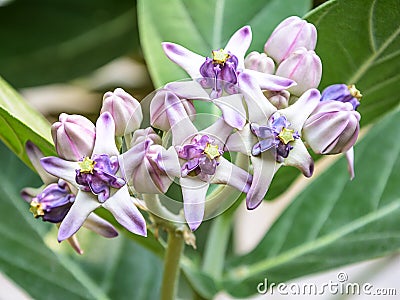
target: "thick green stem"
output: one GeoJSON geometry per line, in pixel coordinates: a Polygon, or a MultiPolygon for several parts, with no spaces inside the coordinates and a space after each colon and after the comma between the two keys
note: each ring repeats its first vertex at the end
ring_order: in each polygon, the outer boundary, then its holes
{"type": "Polygon", "coordinates": [[[220,259],[224,257],[227,247],[229,239],[231,227],[231,221],[229,215],[227,218],[227,214],[223,214],[217,218],[213,221],[207,242],[205,250],[205,255],[203,263],[203,271],[217,279],[221,277],[223,269],[224,263],[224,259],[220,259]]]}
{"type": "Polygon", "coordinates": [[[184,246],[184,242],[182,234],[171,229],[168,233],[168,241],[167,248],[164,260],[164,270],[161,289],[161,300],[172,300],[176,299],[176,295],[179,278],[180,268],[180,258],[183,251],[184,246]]]}
{"type": "MultiPolygon", "coordinates": [[[[220,279],[222,275],[225,259],[224,259],[226,252],[232,227],[232,221],[234,213],[236,209],[245,197],[245,193],[238,194],[238,192],[231,187],[225,187],[223,190],[219,191],[210,197],[207,202],[205,215],[210,217],[214,213],[217,211],[218,206],[222,206],[224,204],[230,205],[227,210],[216,218],[212,223],[205,250],[203,265],[203,271],[216,279],[220,279]],[[231,200],[232,202],[231,196],[237,198],[234,204],[230,206],[231,200]]],[[[235,164],[240,167],[246,169],[248,165],[248,157],[239,153],[236,159],[235,164]]]]}

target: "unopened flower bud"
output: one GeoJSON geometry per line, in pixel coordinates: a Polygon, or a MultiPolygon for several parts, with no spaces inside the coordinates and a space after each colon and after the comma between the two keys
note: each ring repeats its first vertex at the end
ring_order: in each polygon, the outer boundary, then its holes
{"type": "Polygon", "coordinates": [[[264,94],[273,105],[278,109],[283,109],[288,107],[290,95],[289,91],[283,90],[278,92],[272,91],[265,91],[264,94]]]}
{"type": "Polygon", "coordinates": [[[176,150],[171,146],[167,151],[161,144],[161,139],[154,131],[150,126],[149,128],[136,130],[132,138],[131,149],[122,155],[121,166],[129,183],[131,183],[136,191],[140,193],[165,193],[168,189],[172,182],[173,177],[180,175],[180,166],[176,150]]]}
{"type": "Polygon", "coordinates": [[[264,49],[268,56],[272,57],[277,63],[279,63],[288,57],[292,53],[302,46],[308,50],[314,50],[316,45],[317,37],[317,32],[314,25],[296,16],[292,16],[282,21],[275,29],[265,44],[264,49]]]}
{"type": "Polygon", "coordinates": [[[322,74],[322,64],[320,59],[316,53],[312,50],[308,50],[305,48],[300,48],[294,52],[286,59],[280,64],[276,72],[276,75],[288,78],[293,80],[298,84],[288,89],[290,93],[299,96],[309,89],[313,88],[317,88],[320,82],[322,74]]]}
{"type": "Polygon", "coordinates": [[[274,74],[275,69],[275,65],[273,60],[264,53],[261,53],[254,51],[250,53],[249,53],[245,59],[244,63],[246,69],[249,69],[264,73],[270,74],[274,74]]]}
{"type": "Polygon", "coordinates": [[[54,123],[51,128],[51,131],[56,150],[59,156],[67,160],[76,161],[91,154],[94,146],[95,136],[95,126],[90,120],[80,115],[70,115],[63,113],[59,115],[59,121],[54,123]]]}
{"type": "Polygon", "coordinates": [[[329,100],[321,101],[305,123],[303,129],[303,137],[307,142],[315,153],[322,154],[334,154],[346,152],[355,144],[359,133],[359,126],[360,114],[356,111],[354,111],[353,106],[349,103],[344,103],[339,101],[329,100]]]}
{"type": "Polygon", "coordinates": [[[103,104],[100,113],[109,112],[112,116],[114,120],[116,128],[115,131],[116,136],[122,136],[132,132],[139,128],[143,117],[141,107],[139,102],[128,93],[121,88],[117,88],[112,92],[106,92],[103,97],[103,104]]]}
{"type": "Polygon", "coordinates": [[[328,100],[334,100],[342,102],[348,102],[352,104],[354,110],[358,109],[357,108],[360,104],[359,100],[361,99],[362,95],[358,89],[353,85],[339,84],[335,84],[329,86],[322,92],[321,101],[328,100]]]}
{"type": "MultiPolygon", "coordinates": [[[[172,108],[165,106],[165,100],[169,92],[166,88],[158,91],[153,98],[150,104],[150,118],[151,126],[160,129],[167,132],[170,128],[170,124],[167,115],[167,110],[172,108]]],[[[196,111],[192,101],[182,98],[181,101],[188,116],[192,118],[196,115],[196,111]]]]}

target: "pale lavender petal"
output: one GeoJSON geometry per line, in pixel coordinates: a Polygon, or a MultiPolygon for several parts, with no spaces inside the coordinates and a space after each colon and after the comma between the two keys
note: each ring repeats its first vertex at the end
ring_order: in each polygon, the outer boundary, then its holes
{"type": "Polygon", "coordinates": [[[309,89],[293,104],[287,108],[280,110],[281,114],[285,116],[291,124],[291,128],[300,133],[305,122],[309,116],[317,106],[319,102],[320,98],[320,92],[316,89],[309,89]]]}
{"type": "Polygon", "coordinates": [[[110,156],[118,155],[119,152],[115,144],[115,123],[112,116],[109,112],[103,112],[99,117],[96,123],[96,136],[95,143],[93,151],[93,154],[107,154],[110,156]]]}
{"type": "Polygon", "coordinates": [[[302,139],[296,139],[292,144],[293,148],[289,153],[288,157],[284,160],[284,164],[287,165],[293,166],[297,168],[302,172],[304,176],[309,177],[311,177],[313,173],[314,169],[314,162],[312,158],[308,152],[304,144],[301,140],[302,139]]]}
{"type": "Polygon", "coordinates": [[[255,78],[251,77],[250,75],[242,72],[239,76],[239,83],[241,90],[244,94],[244,98],[247,104],[249,117],[249,121],[254,123],[265,124],[269,117],[277,110],[267,99],[263,94],[255,78]]]}
{"type": "Polygon", "coordinates": [[[197,178],[193,177],[185,177],[180,179],[180,183],[182,190],[184,205],[184,211],[186,220],[189,226],[192,231],[196,230],[202,222],[204,215],[204,210],[206,198],[206,194],[209,186],[209,183],[202,181],[197,178]]]}
{"type": "Polygon", "coordinates": [[[112,238],[118,236],[118,232],[117,231],[112,224],[95,214],[96,213],[91,213],[86,220],[82,226],[98,234],[107,238],[112,238]]]}
{"type": "Polygon", "coordinates": [[[70,210],[67,214],[63,221],[61,222],[58,234],[58,241],[62,241],[72,236],[83,224],[89,215],[93,211],[101,205],[97,200],[96,196],[90,193],[79,191],[73,204],[70,210]]]}
{"type": "Polygon", "coordinates": [[[41,164],[44,170],[58,178],[61,178],[75,186],[77,185],[75,180],[76,174],[75,170],[79,168],[78,162],[68,161],[64,160],[60,158],[50,156],[52,157],[45,157],[40,160],[41,164]]]}
{"type": "Polygon", "coordinates": [[[354,149],[352,146],[345,154],[348,165],[348,171],[350,175],[350,180],[353,180],[355,176],[354,167],[354,149]]]}
{"type": "Polygon", "coordinates": [[[205,129],[200,132],[200,134],[205,134],[211,137],[215,140],[215,144],[217,144],[221,150],[223,148],[226,141],[228,137],[231,133],[232,132],[232,128],[226,124],[224,120],[220,118],[216,121],[212,124],[212,125],[205,129]]]}
{"type": "Polygon", "coordinates": [[[252,177],[249,173],[233,164],[221,156],[218,161],[219,163],[214,176],[211,181],[211,183],[218,183],[227,184],[237,189],[242,192],[247,193],[251,187],[252,177]]]}
{"type": "Polygon", "coordinates": [[[166,93],[165,103],[167,114],[170,124],[173,137],[173,145],[180,145],[186,140],[190,137],[194,135],[198,132],[196,128],[191,121],[181,101],[177,96],[172,93],[166,93]]]}
{"type": "Polygon", "coordinates": [[[184,69],[190,76],[190,77],[194,79],[202,77],[200,73],[200,66],[205,62],[205,57],[199,55],[179,45],[174,43],[164,42],[162,46],[165,53],[169,59],[184,69]]]}
{"type": "Polygon", "coordinates": [[[171,147],[167,149],[159,145],[155,145],[152,147],[156,147],[159,148],[160,158],[159,156],[160,160],[158,163],[159,168],[161,169],[167,174],[172,177],[179,177],[180,175],[180,165],[177,153],[174,147],[171,147]]]}
{"type": "Polygon", "coordinates": [[[226,151],[240,152],[249,156],[251,155],[252,148],[254,144],[258,141],[255,135],[251,132],[249,124],[246,124],[243,129],[244,130],[238,131],[237,131],[231,135],[229,137],[225,145],[226,151]]]}
{"type": "Polygon", "coordinates": [[[279,168],[281,164],[277,164],[275,158],[273,151],[262,152],[260,156],[251,156],[251,160],[253,167],[253,180],[250,188],[247,194],[246,201],[247,208],[250,210],[254,209],[259,206],[268,190],[274,175],[279,168]]]}
{"type": "MultiPolygon", "coordinates": [[[[281,91],[291,87],[296,86],[296,82],[293,80],[288,78],[256,71],[254,70],[247,69],[243,71],[245,73],[256,79],[256,81],[258,84],[260,89],[264,90],[275,91],[281,91]]],[[[241,85],[241,83],[239,80],[239,85],[241,85]]]]}
{"type": "Polygon", "coordinates": [[[234,128],[241,130],[244,126],[246,122],[246,113],[245,109],[243,105],[243,99],[241,94],[236,94],[214,99],[212,102],[221,110],[223,118],[227,124],[234,128]]]}
{"type": "MultiPolygon", "coordinates": [[[[168,90],[164,89],[157,92],[156,95],[152,99],[150,103],[150,121],[152,126],[160,129],[164,131],[168,131],[170,129],[170,125],[166,111],[165,99],[167,94],[171,92],[168,90]]],[[[192,101],[186,100],[184,97],[181,101],[186,113],[191,119],[195,117],[196,111],[192,101]]]]}
{"type": "Polygon", "coordinates": [[[37,188],[25,187],[27,188],[23,188],[20,193],[21,197],[28,203],[31,203],[33,197],[36,197],[42,190],[42,188],[37,188]]]}
{"type": "Polygon", "coordinates": [[[128,230],[136,234],[143,236],[147,236],[147,232],[146,223],[144,218],[138,209],[131,200],[129,194],[127,184],[121,188],[106,201],[103,203],[103,207],[110,211],[118,222],[128,230]]]}
{"type": "Polygon", "coordinates": [[[43,183],[47,184],[58,181],[57,180],[57,178],[51,175],[45,171],[40,163],[40,159],[44,157],[44,156],[40,149],[32,142],[28,140],[25,146],[26,152],[31,162],[41,179],[42,179],[43,183]]]}
{"type": "Polygon", "coordinates": [[[178,82],[167,83],[164,88],[176,94],[179,98],[187,99],[202,100],[210,100],[209,94],[206,91],[197,81],[182,81],[178,82]]]}
{"type": "Polygon", "coordinates": [[[145,146],[145,142],[141,142],[132,147],[128,151],[123,153],[123,154],[118,156],[118,161],[120,169],[120,171],[124,178],[126,178],[129,183],[131,183],[133,179],[132,177],[135,172],[136,172],[136,168],[141,164],[145,156],[145,152],[146,150],[145,146]]]}
{"type": "Polygon", "coordinates": [[[244,26],[234,33],[228,42],[224,50],[228,52],[230,52],[238,58],[238,68],[240,69],[244,69],[244,57],[251,43],[252,39],[252,34],[251,27],[249,26],[244,26]]]}

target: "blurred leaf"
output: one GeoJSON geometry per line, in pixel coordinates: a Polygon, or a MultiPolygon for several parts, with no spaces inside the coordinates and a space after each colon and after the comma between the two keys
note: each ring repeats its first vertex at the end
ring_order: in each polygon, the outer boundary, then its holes
{"type": "Polygon", "coordinates": [[[323,64],[323,77],[320,87],[324,89],[327,85],[338,83],[356,84],[363,94],[359,110],[362,116],[361,122],[363,125],[369,123],[399,103],[400,85],[400,75],[398,71],[400,67],[400,2],[396,0],[379,1],[373,0],[339,0],[329,2],[318,8],[306,17],[311,22],[315,24],[318,29],[318,42],[316,51],[321,57],[323,64]]]}
{"type": "Polygon", "coordinates": [[[162,268],[162,260],[127,238],[128,237],[122,235],[119,237],[111,240],[103,238],[89,231],[79,233],[82,246],[85,252],[83,256],[74,255],[73,258],[92,279],[102,288],[103,292],[109,295],[110,299],[135,299],[140,300],[155,299],[159,299],[159,288],[161,284],[162,268]]]}
{"type": "MultiPolygon", "coordinates": [[[[394,107],[399,103],[400,85],[400,76],[398,71],[400,67],[400,4],[398,0],[381,1],[367,0],[340,0],[329,2],[313,11],[305,17],[311,22],[315,24],[318,30],[318,40],[316,52],[321,57],[323,64],[323,78],[320,86],[321,90],[330,84],[339,83],[355,84],[361,90],[363,97],[358,110],[361,114],[361,126],[367,125],[372,122],[378,117],[394,107]]],[[[272,199],[278,196],[288,188],[293,181],[300,173],[292,168],[281,168],[274,179],[266,198],[272,199]]]]}
{"type": "Polygon", "coordinates": [[[345,159],[341,159],[308,186],[292,203],[275,223],[256,248],[247,255],[235,258],[230,264],[231,269],[226,275],[225,288],[235,296],[245,296],[256,293],[257,284],[268,278],[268,282],[281,282],[312,273],[389,254],[400,249],[400,166],[400,130],[400,110],[397,109],[377,124],[355,148],[356,158],[355,165],[356,177],[352,182],[348,178],[345,159]]]}
{"type": "MultiPolygon", "coordinates": [[[[162,272],[162,262],[160,258],[149,252],[125,236],[121,236],[116,239],[106,239],[86,230],[78,233],[82,247],[85,252],[81,257],[74,253],[72,259],[65,255],[53,253],[46,245],[43,240],[52,225],[33,218],[29,210],[29,205],[23,201],[19,194],[20,189],[26,186],[38,187],[42,184],[38,176],[31,171],[0,142],[0,152],[3,170],[1,177],[0,194],[0,270],[36,299],[158,299],[158,295],[162,272]]],[[[55,234],[53,234],[54,244],[57,244],[55,234]]]]}
{"type": "Polygon", "coordinates": [[[180,79],[187,78],[186,73],[168,59],[161,48],[161,42],[167,41],[177,43],[197,53],[207,56],[214,49],[224,47],[231,35],[242,26],[251,25],[253,33],[253,42],[250,50],[262,51],[267,38],[278,23],[283,19],[291,15],[302,15],[310,9],[312,1],[306,0],[272,0],[268,1],[262,0],[252,1],[251,4],[240,0],[220,0],[216,1],[210,0],[196,1],[174,0],[161,2],[154,0],[142,0],[138,2],[139,29],[141,41],[146,61],[155,86],[159,87],[168,82],[180,79]]]}
{"type": "Polygon", "coordinates": [[[25,152],[25,144],[28,139],[37,145],[46,155],[50,155],[54,154],[54,148],[50,132],[50,125],[46,119],[38,112],[27,104],[25,100],[3,80],[0,78],[0,139],[23,161],[28,165],[32,166],[25,152]]]}
{"type": "Polygon", "coordinates": [[[130,53],[137,53],[139,49],[139,42],[136,18],[135,1],[127,0],[112,1],[108,0],[91,0],[87,1],[71,0],[52,1],[48,0],[18,0],[4,7],[0,7],[0,35],[2,42],[0,49],[0,74],[17,87],[31,86],[66,81],[84,75],[105,64],[115,58],[130,53]]]}
{"type": "Polygon", "coordinates": [[[37,176],[31,171],[0,142],[0,154],[2,158],[2,171],[0,175],[0,230],[1,234],[0,243],[0,270],[15,282],[34,298],[39,299],[107,299],[104,293],[71,261],[52,252],[43,242],[43,237],[46,232],[46,224],[33,218],[29,210],[29,205],[23,201],[19,194],[20,189],[25,186],[37,186],[41,184],[37,176]]]}

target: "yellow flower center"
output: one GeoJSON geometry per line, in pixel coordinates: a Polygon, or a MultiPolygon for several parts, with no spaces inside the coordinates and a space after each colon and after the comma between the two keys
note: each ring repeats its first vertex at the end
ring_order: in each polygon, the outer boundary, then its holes
{"type": "Polygon", "coordinates": [[[34,216],[36,218],[44,215],[44,211],[41,203],[38,202],[34,200],[30,202],[30,211],[34,216]]]}
{"type": "Polygon", "coordinates": [[[206,154],[209,159],[214,159],[220,156],[221,155],[219,151],[218,150],[218,145],[213,145],[209,143],[208,142],[204,150],[204,154],[206,154]]]}
{"type": "Polygon", "coordinates": [[[356,88],[354,84],[350,85],[348,85],[348,88],[351,95],[359,100],[361,100],[362,96],[361,92],[356,88]]]}
{"type": "Polygon", "coordinates": [[[213,63],[222,64],[222,65],[225,64],[225,63],[230,56],[229,54],[222,49],[218,50],[213,50],[212,53],[213,63]]]}
{"type": "Polygon", "coordinates": [[[293,141],[295,140],[293,136],[294,132],[294,130],[292,129],[288,129],[284,127],[279,134],[278,137],[284,144],[288,144],[288,143],[293,141]]]}
{"type": "Polygon", "coordinates": [[[89,173],[93,174],[93,170],[96,163],[96,162],[92,160],[88,157],[85,157],[82,161],[78,162],[80,169],[79,171],[82,173],[89,173]]]}

